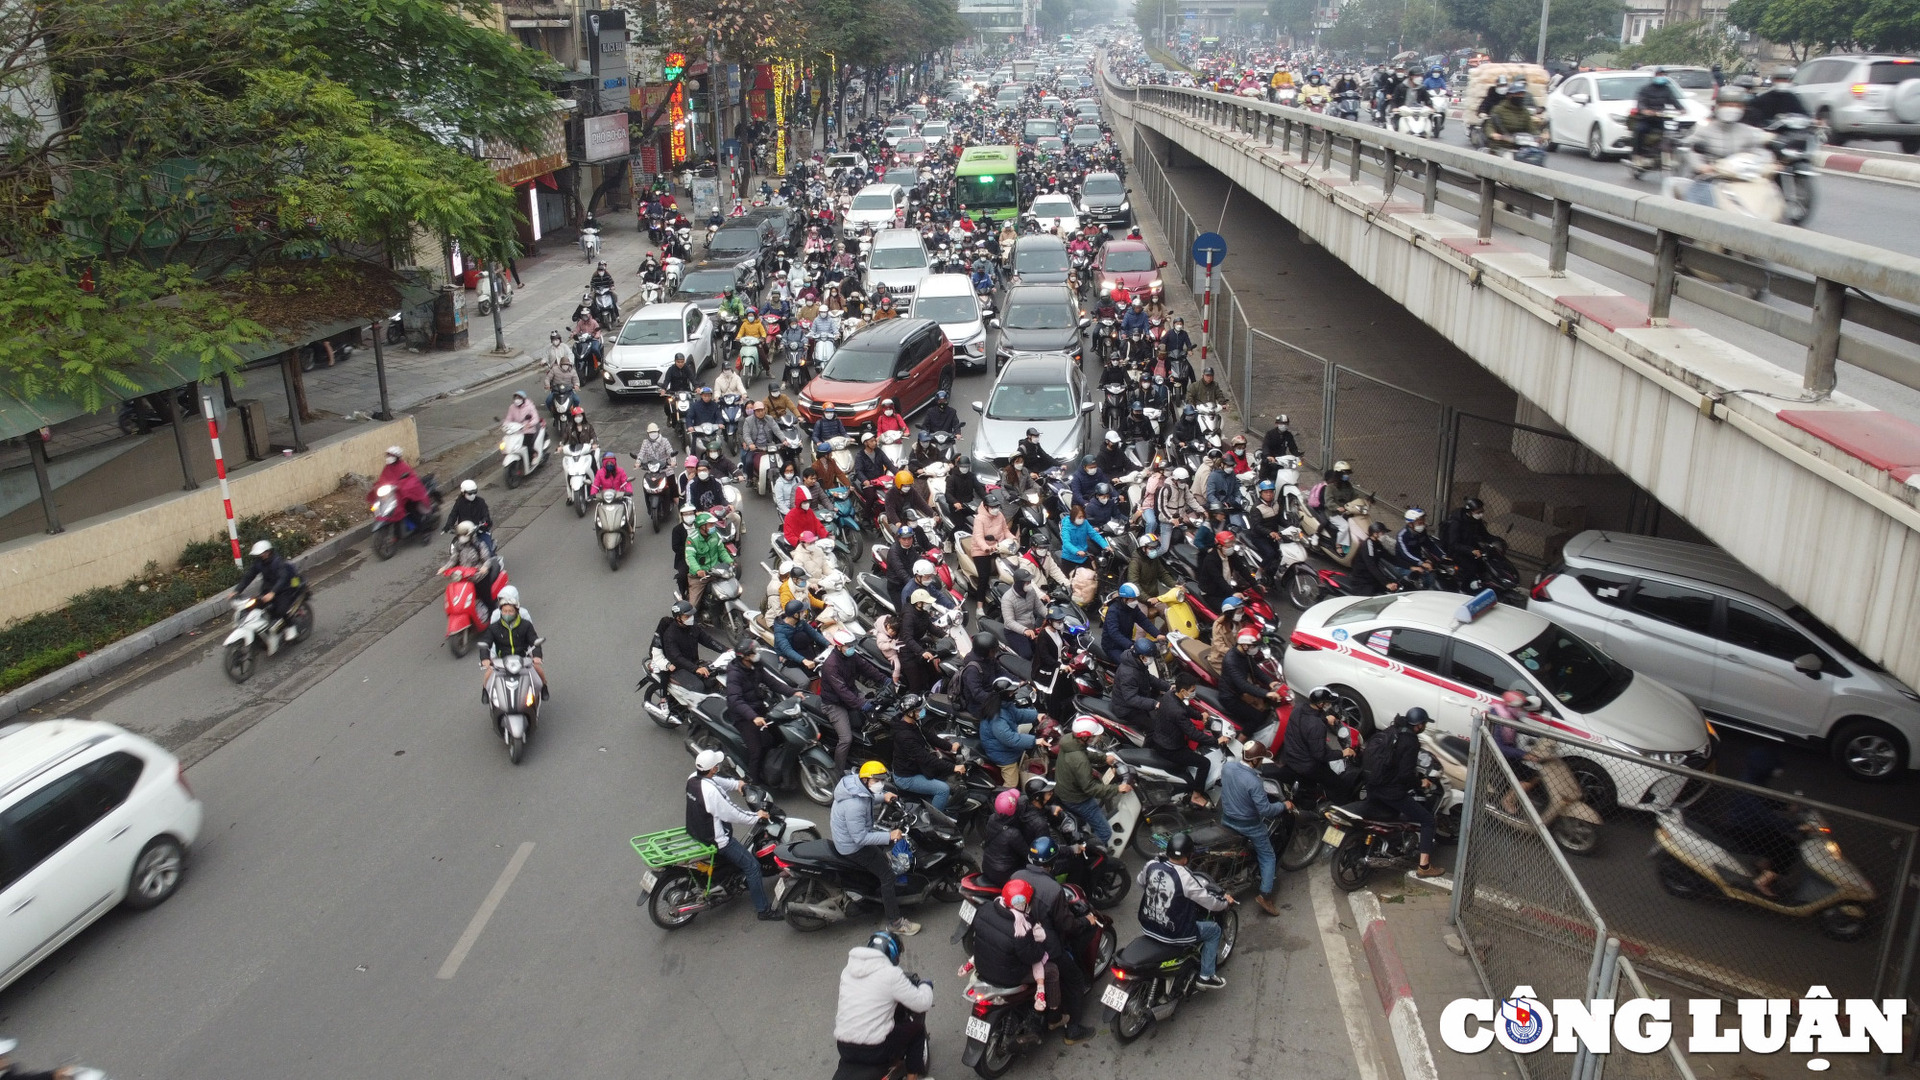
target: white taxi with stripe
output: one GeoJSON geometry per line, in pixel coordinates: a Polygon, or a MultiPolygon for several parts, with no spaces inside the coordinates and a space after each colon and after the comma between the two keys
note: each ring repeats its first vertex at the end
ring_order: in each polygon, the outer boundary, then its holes
{"type": "MultiPolygon", "coordinates": [[[[1671,764],[1703,769],[1712,757],[1712,735],[1698,706],[1669,686],[1625,668],[1571,632],[1532,612],[1491,602],[1491,593],[1469,600],[1453,593],[1418,592],[1323,601],[1302,614],[1293,632],[1283,666],[1290,686],[1302,689],[1326,685],[1341,699],[1340,707],[1366,732],[1413,707],[1425,707],[1437,727],[1454,734],[1468,735],[1475,714],[1488,708],[1503,691],[1518,688],[1543,702],[1540,718],[1575,742],[1586,740],[1671,764]]],[[[1595,808],[1667,806],[1680,792],[1679,778],[1601,753],[1583,759],[1571,745],[1564,751],[1595,808]]]]}

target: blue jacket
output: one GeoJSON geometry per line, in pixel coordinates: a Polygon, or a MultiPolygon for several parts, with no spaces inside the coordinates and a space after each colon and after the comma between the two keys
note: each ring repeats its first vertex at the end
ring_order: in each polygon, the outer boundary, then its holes
{"type": "Polygon", "coordinates": [[[1241,489],[1236,474],[1229,468],[1222,466],[1213,469],[1208,475],[1205,492],[1206,500],[1211,501],[1217,499],[1227,506],[1239,507],[1241,500],[1241,489]]]}
{"type": "Polygon", "coordinates": [[[1129,333],[1137,329],[1143,332],[1149,329],[1150,325],[1149,317],[1143,309],[1137,311],[1129,307],[1128,311],[1123,315],[1120,324],[1123,332],[1129,333]]]}
{"type": "Polygon", "coordinates": [[[1097,528],[1102,528],[1124,512],[1125,508],[1120,502],[1111,497],[1105,504],[1096,497],[1089,500],[1085,505],[1088,524],[1097,528]]]}
{"type": "Polygon", "coordinates": [[[1260,776],[1253,768],[1238,760],[1229,760],[1224,767],[1221,776],[1221,812],[1223,822],[1230,824],[1252,824],[1276,817],[1285,811],[1285,802],[1274,802],[1267,795],[1260,776]]]}
{"type": "Polygon", "coordinates": [[[708,401],[696,396],[688,407],[685,419],[688,428],[710,423],[718,424],[722,422],[721,405],[718,400],[708,401]]]}
{"type": "MultiPolygon", "coordinates": [[[[1019,733],[1017,725],[1038,723],[1038,710],[1019,707],[1010,703],[1004,703],[991,718],[981,723],[979,729],[981,755],[990,763],[996,765],[1012,764],[1018,761],[1022,753],[1037,743],[1035,735],[1019,733]]],[[[836,843],[838,840],[838,828],[836,815],[836,843]]]]}
{"type": "Polygon", "coordinates": [[[782,657],[799,666],[804,661],[817,659],[828,647],[828,643],[819,631],[808,623],[789,624],[784,617],[774,621],[775,652],[782,657]]]}
{"type": "Polygon", "coordinates": [[[815,444],[826,441],[834,437],[846,435],[847,431],[844,422],[836,418],[827,418],[823,417],[815,422],[812,433],[812,439],[815,444]]]}
{"type": "Polygon", "coordinates": [[[1096,467],[1095,473],[1089,474],[1082,469],[1075,472],[1070,485],[1074,501],[1084,505],[1089,505],[1093,502],[1097,485],[1109,481],[1102,471],[1096,467]]]}
{"type": "Polygon", "coordinates": [[[1117,664],[1121,654],[1132,649],[1133,630],[1137,627],[1149,635],[1157,635],[1158,631],[1148,616],[1123,601],[1116,598],[1108,603],[1102,629],[1101,646],[1117,664]]]}
{"type": "Polygon", "coordinates": [[[842,855],[851,855],[862,847],[888,845],[892,841],[888,831],[876,828],[873,824],[879,801],[856,774],[848,773],[836,785],[830,816],[831,836],[835,850],[842,855]]]}
{"type": "Polygon", "coordinates": [[[1075,522],[1069,518],[1060,525],[1061,549],[1060,554],[1063,559],[1076,564],[1085,562],[1093,547],[1097,546],[1103,549],[1107,546],[1107,539],[1088,521],[1075,522]]]}

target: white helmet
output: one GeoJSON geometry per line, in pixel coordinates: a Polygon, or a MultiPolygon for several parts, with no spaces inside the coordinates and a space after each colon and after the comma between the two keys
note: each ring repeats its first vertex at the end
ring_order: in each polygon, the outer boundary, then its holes
{"type": "Polygon", "coordinates": [[[520,606],[520,596],[516,586],[509,585],[502,588],[497,598],[497,605],[507,605],[520,606]]]}
{"type": "Polygon", "coordinates": [[[1119,433],[1113,430],[1108,430],[1104,437],[1106,442],[1112,444],[1118,444],[1121,440],[1119,433]]]}
{"type": "Polygon", "coordinates": [[[456,527],[456,532],[459,537],[464,538],[470,537],[476,531],[478,527],[476,523],[471,521],[460,521],[456,527]]]}
{"type": "Polygon", "coordinates": [[[398,460],[404,457],[404,450],[400,447],[396,445],[387,447],[385,452],[388,457],[398,460]]]}
{"type": "Polygon", "coordinates": [[[271,541],[263,539],[254,543],[250,550],[250,554],[255,557],[270,553],[274,549],[271,541]]]}
{"type": "Polygon", "coordinates": [[[912,573],[916,576],[930,576],[936,573],[936,569],[933,563],[924,559],[920,559],[915,562],[912,573]]]}
{"type": "Polygon", "coordinates": [[[700,751],[696,756],[694,762],[697,771],[706,772],[716,769],[725,762],[725,755],[719,750],[710,748],[700,751]]]}
{"type": "Polygon", "coordinates": [[[461,492],[465,495],[475,495],[478,491],[478,484],[472,479],[462,480],[460,487],[461,492]]]}
{"type": "Polygon", "coordinates": [[[1410,523],[1423,519],[1426,515],[1423,509],[1417,507],[1413,507],[1406,510],[1404,514],[1404,520],[1410,523]]]}
{"type": "Polygon", "coordinates": [[[1084,716],[1075,720],[1072,725],[1072,734],[1076,737],[1084,740],[1098,737],[1102,733],[1103,729],[1099,722],[1089,717],[1084,716]]]}
{"type": "Polygon", "coordinates": [[[1191,478],[1191,474],[1189,470],[1183,466],[1175,468],[1173,476],[1176,481],[1186,481],[1191,478]]]}

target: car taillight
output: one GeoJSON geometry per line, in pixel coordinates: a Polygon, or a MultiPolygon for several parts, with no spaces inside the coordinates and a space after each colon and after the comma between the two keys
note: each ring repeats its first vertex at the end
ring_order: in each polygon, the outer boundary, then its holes
{"type": "Polygon", "coordinates": [[[1866,96],[1868,89],[1868,84],[1861,83],[1859,84],[1853,84],[1850,88],[1851,93],[1854,97],[1859,98],[1866,96]]]}
{"type": "Polygon", "coordinates": [[[184,774],[184,766],[176,764],[176,781],[182,788],[190,798],[194,797],[194,793],[184,774]]]}
{"type": "Polygon", "coordinates": [[[1529,591],[1531,599],[1544,602],[1552,600],[1547,591],[1552,582],[1558,578],[1559,574],[1547,574],[1529,591]]]}

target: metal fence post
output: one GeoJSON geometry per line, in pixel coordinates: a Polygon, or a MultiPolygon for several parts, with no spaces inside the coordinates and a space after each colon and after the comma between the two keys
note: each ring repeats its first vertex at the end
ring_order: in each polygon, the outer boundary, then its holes
{"type": "Polygon", "coordinates": [[[1361,163],[1361,141],[1356,135],[1350,141],[1349,181],[1356,184],[1359,180],[1362,172],[1361,163]]]}
{"type": "Polygon", "coordinates": [[[1814,337],[1808,346],[1802,384],[1815,398],[1824,399],[1830,395],[1836,383],[1835,365],[1841,334],[1846,298],[1846,286],[1822,277],[1815,281],[1812,309],[1814,337]]]}
{"type": "MultiPolygon", "coordinates": [[[[1607,936],[1596,953],[1596,981],[1589,993],[1589,1001],[1612,1000],[1616,995],[1618,986],[1620,942],[1617,938],[1607,936]]],[[[1583,1044],[1577,1053],[1571,1080],[1598,1080],[1605,1063],[1605,1056],[1593,1053],[1583,1044]]]]}
{"type": "Polygon", "coordinates": [[[1398,169],[1398,155],[1395,150],[1388,148],[1383,151],[1383,201],[1391,198],[1396,184],[1398,169]]]}
{"type": "MultiPolygon", "coordinates": [[[[1913,887],[1911,879],[1915,856],[1915,840],[1910,838],[1900,864],[1900,869],[1896,879],[1900,884],[1893,898],[1886,916],[1886,924],[1890,929],[1898,926],[1906,896],[1913,887]]],[[[1883,992],[1887,989],[1887,969],[1891,961],[1894,933],[1888,932],[1882,945],[1875,974],[1873,997],[1878,998],[1890,996],[1883,992]]],[[[1920,919],[1915,919],[1914,933],[1920,936],[1920,919]]],[[[1912,954],[1910,945],[1907,962],[1911,964],[1912,954]]]]}
{"type": "Polygon", "coordinates": [[[1479,181],[1479,201],[1477,227],[1477,238],[1483,242],[1492,238],[1495,203],[1495,182],[1490,178],[1482,177],[1479,181]]]}
{"type": "Polygon", "coordinates": [[[1328,362],[1325,366],[1325,374],[1323,382],[1323,403],[1322,458],[1321,467],[1323,471],[1330,468],[1337,459],[1334,446],[1334,431],[1337,402],[1338,365],[1328,362]]]}
{"type": "Polygon", "coordinates": [[[1423,172],[1423,213],[1431,217],[1435,212],[1438,199],[1439,169],[1436,162],[1430,160],[1425,162],[1423,172]]]}
{"type": "Polygon", "coordinates": [[[1479,803],[1481,767],[1485,743],[1492,737],[1487,724],[1483,720],[1475,729],[1470,748],[1461,822],[1456,847],[1454,885],[1451,895],[1449,923],[1457,927],[1465,900],[1471,889],[1469,874],[1469,847],[1477,814],[1476,809],[1479,803]]]}
{"type": "Polygon", "coordinates": [[[1459,437],[1459,414],[1451,405],[1442,406],[1439,454],[1434,503],[1437,513],[1445,513],[1451,505],[1450,495],[1459,437]]]}
{"type": "Polygon", "coordinates": [[[1253,415],[1252,393],[1253,379],[1253,352],[1254,336],[1249,325],[1245,337],[1245,345],[1243,361],[1243,380],[1244,392],[1241,402],[1241,420],[1243,429],[1252,430],[1251,419],[1253,415]]]}
{"type": "Polygon", "coordinates": [[[1656,235],[1655,249],[1656,271],[1648,306],[1650,324],[1657,326],[1664,325],[1670,314],[1671,302],[1676,282],[1680,242],[1679,235],[1661,229],[1656,235]]]}
{"type": "Polygon", "coordinates": [[[1563,278],[1565,271],[1571,219],[1572,203],[1557,199],[1553,201],[1552,213],[1551,236],[1548,261],[1550,276],[1563,278]]]}

